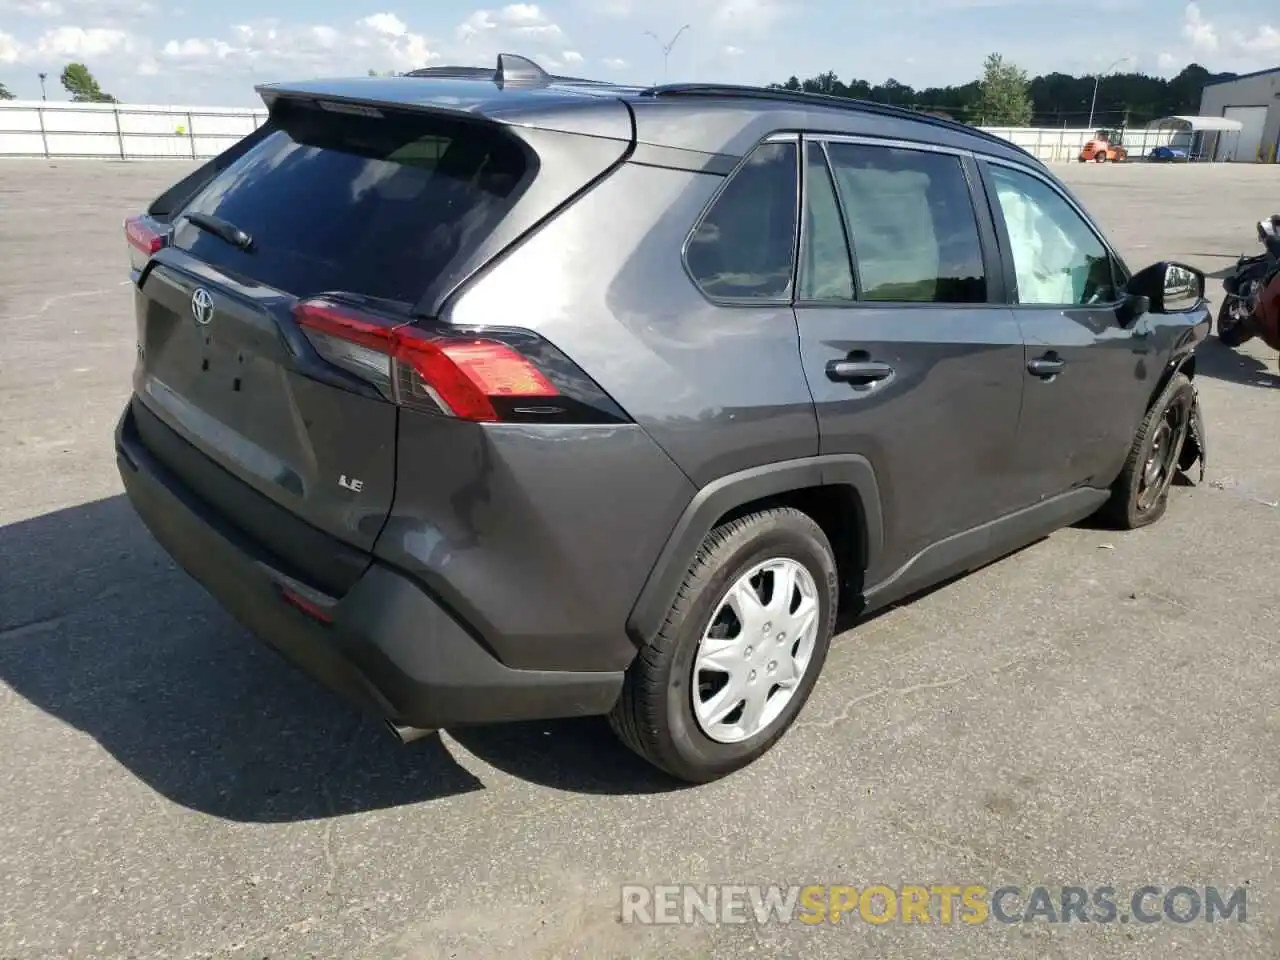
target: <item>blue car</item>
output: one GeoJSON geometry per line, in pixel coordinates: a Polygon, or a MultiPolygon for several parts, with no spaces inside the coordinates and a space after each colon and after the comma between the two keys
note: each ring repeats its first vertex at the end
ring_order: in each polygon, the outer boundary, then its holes
{"type": "Polygon", "coordinates": [[[1188,153],[1186,149],[1180,147],[1166,146],[1160,146],[1151,150],[1148,156],[1148,162],[1186,162],[1188,159],[1188,153]]]}

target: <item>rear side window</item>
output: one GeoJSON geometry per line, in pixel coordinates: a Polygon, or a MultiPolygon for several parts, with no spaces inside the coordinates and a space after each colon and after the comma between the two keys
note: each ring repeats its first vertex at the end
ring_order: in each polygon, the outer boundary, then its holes
{"type": "Polygon", "coordinates": [[[932,152],[844,143],[829,143],[828,154],[853,247],[860,300],[877,301],[955,303],[983,303],[988,298],[978,227],[964,170],[958,157],[932,152]]]}
{"type": "Polygon", "coordinates": [[[334,113],[301,105],[286,105],[273,114],[274,133],[207,184],[182,212],[201,212],[229,222],[252,236],[254,246],[248,253],[187,223],[181,226],[174,242],[195,256],[230,272],[300,296],[335,290],[412,303],[453,259],[474,250],[505,213],[531,173],[524,149],[506,133],[485,125],[405,113],[369,116],[334,113]]]}
{"type": "Polygon", "coordinates": [[[766,143],[757,148],[726,184],[689,239],[686,250],[686,262],[691,276],[707,296],[716,299],[745,300],[778,300],[790,298],[794,263],[797,216],[797,143],[766,143]]]}

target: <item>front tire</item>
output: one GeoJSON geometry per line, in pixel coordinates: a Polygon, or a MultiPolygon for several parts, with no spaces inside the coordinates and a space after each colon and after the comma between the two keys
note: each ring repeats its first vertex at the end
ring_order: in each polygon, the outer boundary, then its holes
{"type": "Polygon", "coordinates": [[[1107,156],[1105,152],[1099,150],[1094,156],[1094,162],[1099,163],[1107,163],[1107,156]]]}
{"type": "Polygon", "coordinates": [[[837,573],[832,549],[822,529],[806,514],[788,507],[761,511],[719,526],[704,541],[657,636],[642,649],[628,671],[621,696],[609,717],[611,728],[629,748],[673,776],[693,784],[719,779],[756,761],[783,736],[807,701],[829,650],[837,606],[837,573]]]}
{"type": "Polygon", "coordinates": [[[1100,518],[1119,529],[1131,530],[1149,525],[1159,520],[1167,510],[1169,493],[1190,428],[1196,397],[1194,385],[1184,373],[1175,373],[1140,425],[1121,473],[1112,486],[1110,499],[1099,511],[1100,518]]]}
{"type": "MultiPolygon", "coordinates": [[[[1224,298],[1217,315],[1216,326],[1217,335],[1220,342],[1229,347],[1234,348],[1242,345],[1254,337],[1252,312],[1238,311],[1238,315],[1234,315],[1232,310],[1233,300],[1224,298]]],[[[1239,298],[1233,302],[1240,304],[1246,301],[1252,301],[1260,284],[1259,280],[1245,280],[1239,287],[1239,298]]]]}

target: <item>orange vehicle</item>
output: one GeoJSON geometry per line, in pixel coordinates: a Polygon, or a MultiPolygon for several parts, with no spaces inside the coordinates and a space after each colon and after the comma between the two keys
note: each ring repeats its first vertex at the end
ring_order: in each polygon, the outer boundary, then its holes
{"type": "Polygon", "coordinates": [[[1084,145],[1078,158],[1080,162],[1124,162],[1127,158],[1127,151],[1123,144],[1122,131],[1112,130],[1097,130],[1094,137],[1088,140],[1084,145]]]}

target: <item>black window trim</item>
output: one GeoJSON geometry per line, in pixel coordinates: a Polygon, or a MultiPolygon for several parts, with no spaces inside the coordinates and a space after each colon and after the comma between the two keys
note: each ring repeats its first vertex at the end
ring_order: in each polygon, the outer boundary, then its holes
{"type": "Polygon", "coordinates": [[[788,306],[793,303],[797,284],[801,225],[800,220],[803,214],[801,181],[803,177],[800,135],[798,131],[781,130],[772,132],[759,140],[746,151],[731,171],[723,176],[722,180],[699,214],[681,245],[680,259],[685,274],[696,290],[709,303],[724,307],[749,308],[788,306]],[[795,208],[795,220],[793,230],[791,276],[788,293],[780,297],[718,297],[707,292],[695,276],[688,262],[689,246],[703,223],[728,187],[741,172],[755,152],[771,144],[788,144],[794,146],[795,178],[793,189],[795,208]]]}
{"type": "Polygon", "coordinates": [[[801,197],[799,243],[796,260],[796,275],[793,284],[794,297],[793,307],[843,307],[855,304],[858,300],[860,292],[854,243],[849,231],[837,184],[831,166],[825,140],[804,133],[801,138],[801,197]],[[823,166],[836,200],[837,213],[844,239],[853,295],[852,299],[836,298],[832,299],[804,298],[800,296],[799,282],[802,259],[808,240],[804,214],[809,186],[809,174],[808,170],[810,151],[820,151],[823,166]]]}
{"type": "MultiPolygon", "coordinates": [[[[998,247],[999,238],[984,186],[978,178],[980,174],[973,151],[952,146],[894,138],[821,131],[804,131],[802,140],[821,144],[836,194],[851,260],[855,293],[855,300],[794,300],[794,306],[798,308],[886,309],[989,309],[994,305],[1006,305],[1008,298],[1004,260],[998,247]],[[987,293],[986,301],[967,303],[928,301],[861,300],[856,247],[847,223],[838,179],[834,175],[827,146],[830,142],[949,155],[958,159],[966,183],[979,240],[987,293]]],[[[793,291],[798,291],[799,258],[797,254],[797,280],[793,282],[793,291]]],[[[802,160],[800,167],[802,181],[807,175],[807,168],[802,160]]],[[[801,212],[801,230],[803,230],[803,206],[801,212]]]]}
{"type": "Polygon", "coordinates": [[[1130,276],[1127,266],[1085,210],[1050,178],[1024,164],[998,157],[983,154],[976,157],[980,174],[1003,255],[1002,274],[1005,281],[1008,305],[1020,311],[1115,310],[1125,301],[1125,284],[1130,276]],[[1116,287],[1117,299],[1095,304],[1026,304],[1019,302],[1015,267],[1011,244],[995,185],[988,171],[991,165],[1000,166],[1028,176],[1040,182],[1059,197],[1081,220],[1107,253],[1116,287]]]}

